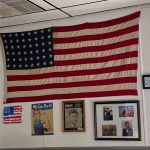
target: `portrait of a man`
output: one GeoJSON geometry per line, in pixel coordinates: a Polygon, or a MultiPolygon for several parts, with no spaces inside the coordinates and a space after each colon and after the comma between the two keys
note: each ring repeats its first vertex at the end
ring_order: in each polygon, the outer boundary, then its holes
{"type": "Polygon", "coordinates": [[[75,109],[73,109],[69,111],[69,125],[67,125],[71,127],[69,128],[78,128],[79,127],[78,118],[78,111],[75,109]]]}
{"type": "Polygon", "coordinates": [[[129,121],[125,121],[124,123],[123,121],[123,125],[122,136],[133,136],[133,130],[131,126],[131,123],[129,121]]]}
{"type": "Polygon", "coordinates": [[[73,102],[64,102],[63,105],[64,112],[63,117],[64,115],[63,119],[64,117],[64,131],[84,131],[85,127],[84,118],[85,117],[84,114],[84,106],[83,101],[77,101],[73,102]]]}

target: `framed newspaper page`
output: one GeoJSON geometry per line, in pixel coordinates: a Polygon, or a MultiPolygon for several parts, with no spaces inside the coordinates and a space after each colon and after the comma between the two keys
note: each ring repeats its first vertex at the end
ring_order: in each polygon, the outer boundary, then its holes
{"type": "Polygon", "coordinates": [[[62,104],[62,116],[63,120],[62,121],[63,127],[63,131],[66,132],[84,132],[85,130],[85,105],[83,100],[79,100],[77,101],[63,101],[62,104]]]}
{"type": "Polygon", "coordinates": [[[135,100],[131,100],[133,101],[116,101],[94,102],[94,114],[95,134],[95,140],[141,140],[140,122],[140,118],[139,101],[135,100]]]}

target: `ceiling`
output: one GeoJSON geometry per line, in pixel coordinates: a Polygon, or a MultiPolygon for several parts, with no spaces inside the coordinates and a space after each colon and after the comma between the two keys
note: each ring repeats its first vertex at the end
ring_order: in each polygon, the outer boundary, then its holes
{"type": "Polygon", "coordinates": [[[98,12],[101,11],[119,8],[132,6],[141,4],[145,4],[150,3],[150,0],[0,0],[0,26],[1,28],[4,21],[5,23],[3,24],[8,24],[8,20],[13,19],[21,19],[32,18],[32,20],[24,21],[24,23],[36,22],[40,21],[58,19],[63,18],[76,16],[85,14],[98,12]]]}

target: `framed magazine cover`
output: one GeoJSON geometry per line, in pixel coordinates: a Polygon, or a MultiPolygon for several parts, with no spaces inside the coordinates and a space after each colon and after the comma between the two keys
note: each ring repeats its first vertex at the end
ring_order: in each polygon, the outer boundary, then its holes
{"type": "Polygon", "coordinates": [[[31,124],[32,134],[33,136],[44,135],[52,135],[54,134],[53,127],[53,103],[52,102],[48,103],[40,103],[32,104],[31,110],[32,108],[31,120],[31,124]]]}
{"type": "Polygon", "coordinates": [[[62,104],[62,117],[63,131],[66,132],[84,132],[85,130],[85,104],[83,100],[80,100],[76,101],[63,101],[62,104]]]}
{"type": "Polygon", "coordinates": [[[141,140],[140,120],[140,116],[139,101],[135,100],[129,101],[116,101],[94,102],[94,118],[95,136],[95,140],[138,140],[136,141],[141,140]]]}

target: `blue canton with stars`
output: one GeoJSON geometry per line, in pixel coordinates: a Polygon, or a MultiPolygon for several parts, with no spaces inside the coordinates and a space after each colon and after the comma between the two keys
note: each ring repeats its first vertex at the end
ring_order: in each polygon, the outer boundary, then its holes
{"type": "Polygon", "coordinates": [[[45,29],[37,30],[25,32],[11,33],[5,33],[1,34],[4,45],[6,60],[7,69],[10,70],[32,69],[38,68],[49,67],[54,65],[54,56],[53,49],[52,36],[52,32],[51,28],[49,28],[45,29]]]}

